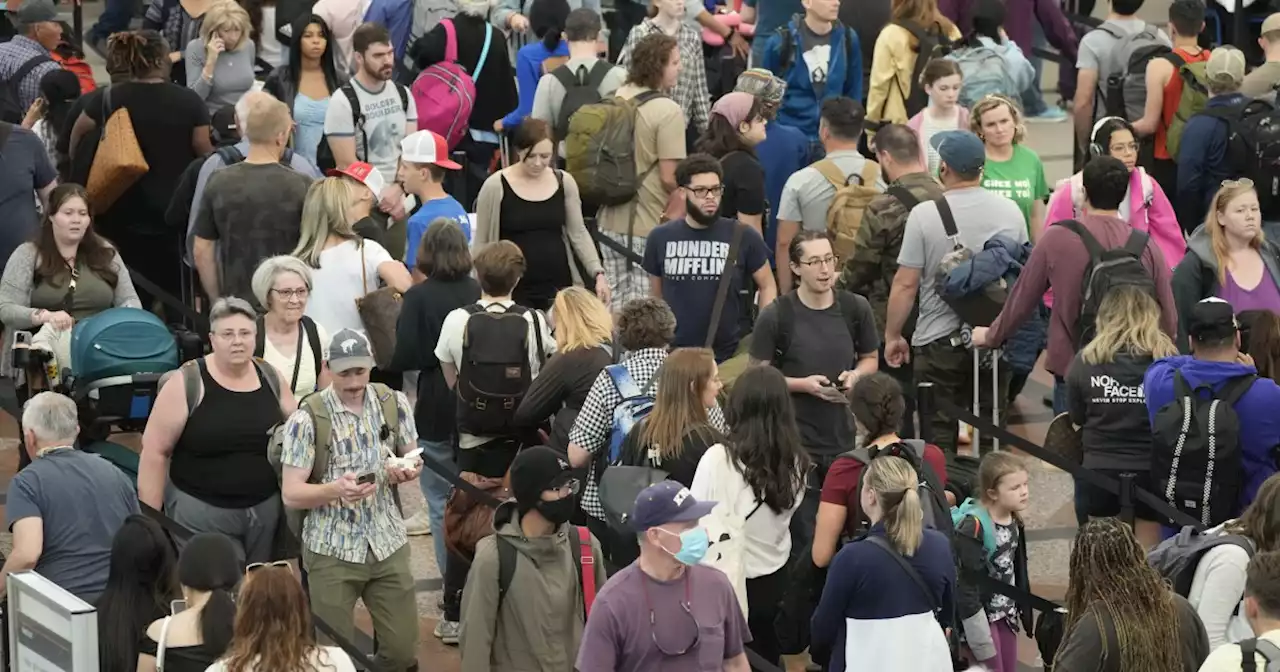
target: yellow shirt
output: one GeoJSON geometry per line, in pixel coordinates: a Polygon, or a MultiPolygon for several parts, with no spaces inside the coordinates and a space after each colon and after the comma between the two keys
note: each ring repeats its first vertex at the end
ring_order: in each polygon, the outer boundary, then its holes
{"type": "MultiPolygon", "coordinates": [[[[891,23],[881,32],[876,40],[871,69],[867,105],[867,120],[872,121],[905,124],[909,118],[905,100],[911,90],[912,78],[917,58],[915,39],[907,29],[891,23]]],[[[948,39],[958,41],[963,36],[955,26],[947,23],[948,39]]]]}

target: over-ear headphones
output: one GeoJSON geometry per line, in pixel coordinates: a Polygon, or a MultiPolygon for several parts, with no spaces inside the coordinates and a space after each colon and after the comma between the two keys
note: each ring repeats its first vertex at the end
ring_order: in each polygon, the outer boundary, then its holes
{"type": "Polygon", "coordinates": [[[1097,135],[1104,124],[1112,120],[1126,121],[1124,118],[1115,116],[1108,116],[1099,119],[1093,127],[1090,136],[1089,150],[1090,154],[1089,159],[1108,155],[1107,149],[1100,144],[1097,139],[1097,135]]]}

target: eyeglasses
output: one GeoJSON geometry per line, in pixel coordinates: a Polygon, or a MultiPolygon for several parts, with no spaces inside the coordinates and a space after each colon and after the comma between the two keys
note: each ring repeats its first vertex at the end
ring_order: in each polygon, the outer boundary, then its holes
{"type": "Polygon", "coordinates": [[[680,657],[697,648],[700,642],[700,625],[691,609],[689,579],[689,571],[685,570],[684,577],[685,599],[679,603],[682,610],[692,622],[694,635],[693,641],[686,646],[675,651],[669,650],[659,641],[656,632],[656,616],[651,603],[647,588],[647,578],[641,576],[642,590],[650,616],[650,624],[651,638],[656,648],[664,655],[670,657],[680,657]]]}
{"type": "Polygon", "coordinates": [[[713,187],[695,187],[689,186],[683,187],[698,198],[703,199],[713,196],[719,196],[723,194],[724,190],[724,185],[718,185],[713,187]]]}
{"type": "Polygon", "coordinates": [[[548,489],[555,492],[556,492],[562,497],[576,496],[581,490],[581,485],[579,479],[571,479],[559,487],[548,489]]]}
{"type": "Polygon", "coordinates": [[[1230,179],[1222,181],[1221,186],[1223,188],[1252,188],[1255,186],[1253,181],[1248,178],[1241,178],[1239,179],[1230,179]]]}
{"type": "Polygon", "coordinates": [[[289,289],[281,290],[273,288],[269,290],[287,301],[295,298],[299,300],[305,300],[309,294],[309,290],[305,288],[289,289]]]}
{"type": "Polygon", "coordinates": [[[836,257],[832,255],[824,257],[806,260],[798,262],[799,265],[811,268],[815,266],[829,266],[833,268],[835,267],[838,261],[836,257]]]}
{"type": "Polygon", "coordinates": [[[292,567],[288,561],[282,561],[266,562],[259,562],[251,563],[246,566],[246,574],[252,573],[265,567],[285,567],[292,570],[292,567]]]}
{"type": "Polygon", "coordinates": [[[216,333],[216,336],[225,341],[233,342],[238,339],[244,341],[254,340],[256,334],[250,330],[242,330],[238,331],[230,330],[225,330],[216,333]]]}

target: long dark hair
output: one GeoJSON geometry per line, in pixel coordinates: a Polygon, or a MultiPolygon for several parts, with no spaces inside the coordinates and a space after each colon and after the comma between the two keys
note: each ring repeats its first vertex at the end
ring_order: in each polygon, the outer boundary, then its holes
{"type": "Polygon", "coordinates": [[[224,535],[216,533],[202,533],[192,537],[184,549],[179,559],[178,574],[181,585],[189,589],[208,592],[210,596],[199,614],[201,636],[205,648],[220,657],[232,640],[236,608],[233,593],[242,576],[243,569],[236,549],[232,541],[224,535]]]}
{"type": "MultiPolygon", "coordinates": [[[[35,276],[40,282],[47,282],[55,287],[65,286],[70,282],[71,270],[58,250],[53,231],[52,217],[71,199],[79,197],[88,209],[89,201],[86,190],[78,184],[68,183],[59,185],[53,189],[49,197],[49,207],[41,226],[34,238],[38,258],[35,276]]],[[[118,276],[112,265],[116,253],[114,247],[94,230],[91,220],[77,248],[77,264],[81,263],[111,286],[116,287],[118,276]]]]}
{"type": "Polygon", "coordinates": [[[102,672],[133,672],[136,668],[140,637],[150,623],[168,613],[169,601],[180,596],[176,573],[176,559],[171,545],[162,528],[155,522],[140,513],[127,517],[114,537],[109,563],[109,573],[105,589],[97,601],[100,662],[102,672]]]}
{"type": "Polygon", "coordinates": [[[325,20],[316,14],[302,15],[292,24],[293,36],[290,42],[288,58],[289,74],[293,81],[295,88],[299,86],[302,72],[302,38],[308,26],[315,24],[319,26],[326,41],[325,49],[320,59],[320,66],[324,76],[327,87],[331,93],[339,88],[341,82],[338,76],[334,58],[335,39],[330,28],[325,20]]]}
{"type": "Polygon", "coordinates": [[[1259,375],[1275,380],[1280,378],[1280,316],[1268,311],[1246,311],[1239,316],[1242,324],[1246,322],[1246,313],[1253,312],[1258,314],[1250,316],[1248,338],[1244,344],[1246,351],[1253,359],[1259,375]]]}
{"type": "Polygon", "coordinates": [[[800,496],[810,464],[810,459],[801,442],[792,404],[784,376],[773,366],[752,366],[736,379],[729,396],[726,420],[730,428],[726,443],[726,448],[733,464],[742,474],[756,497],[777,512],[788,511],[800,496]]]}
{"type": "MultiPolygon", "coordinates": [[[[723,116],[719,114],[710,114],[706,129],[695,144],[695,151],[706,153],[718,159],[722,159],[727,155],[733,152],[747,152],[755,156],[755,149],[744,140],[737,126],[731,123],[723,116]]],[[[744,120],[748,123],[765,117],[761,100],[757,97],[753,102],[744,120]]]]}
{"type": "Polygon", "coordinates": [[[60,68],[46,74],[40,81],[40,96],[45,102],[43,117],[46,123],[45,132],[51,137],[58,138],[63,129],[69,111],[81,94],[79,78],[72,72],[60,68]]]}

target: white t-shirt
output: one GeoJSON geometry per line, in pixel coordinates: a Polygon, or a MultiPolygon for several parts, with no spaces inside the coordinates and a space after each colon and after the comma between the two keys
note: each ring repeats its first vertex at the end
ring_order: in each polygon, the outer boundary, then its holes
{"type": "Polygon", "coordinates": [[[324,133],[333,137],[354,137],[357,158],[377,168],[387,183],[394,182],[401,153],[400,143],[408,130],[416,130],[417,113],[413,96],[406,93],[406,102],[402,105],[398,84],[392,81],[383,82],[380,91],[369,91],[354,77],[349,81],[361,106],[363,132],[355,127],[350,101],[342,90],[335,90],[326,109],[324,133]],[[364,147],[366,138],[370,148],[364,147]]]}
{"type": "Polygon", "coordinates": [[[356,306],[356,300],[380,286],[378,270],[380,264],[394,260],[384,247],[372,240],[357,241],[349,240],[321,252],[319,268],[312,270],[312,289],[305,313],[331,334],[335,334],[343,329],[352,329],[366,334],[356,306]],[[363,245],[363,281],[362,279],[361,244],[363,245]]]}
{"type": "MultiPolygon", "coordinates": [[[[439,340],[435,347],[435,354],[440,363],[453,365],[458,369],[463,356],[462,347],[466,324],[471,314],[464,308],[458,308],[449,313],[442,324],[439,340]]],[[[556,344],[550,330],[546,315],[538,310],[538,324],[542,333],[543,353],[541,357],[537,351],[538,341],[533,321],[534,311],[529,309],[524,315],[529,324],[527,342],[531,376],[535,377],[540,373],[541,362],[549,358],[555,352],[556,344]]],[[[463,449],[473,448],[484,444],[495,438],[471,435],[459,432],[459,447],[463,449]]],[[[500,312],[495,307],[500,306],[507,308],[516,304],[513,300],[486,303],[484,301],[476,302],[492,312],[500,312]]]]}
{"type": "MultiPolygon", "coordinates": [[[[275,367],[284,381],[292,381],[296,361],[298,368],[297,384],[292,388],[296,399],[315,391],[319,372],[314,369],[315,355],[305,330],[300,323],[299,328],[302,337],[301,354],[280,352],[269,338],[265,339],[263,359],[275,367]]],[[[320,361],[328,361],[326,346],[331,336],[324,327],[317,322],[316,327],[320,352],[320,361]]]]}
{"type": "MultiPolygon", "coordinates": [[[[1242,653],[1239,644],[1232,643],[1215,648],[1199,668],[1199,672],[1239,672],[1242,668],[1242,653]]],[[[1265,639],[1280,646],[1280,630],[1271,630],[1260,635],[1258,639],[1265,639]]],[[[1255,653],[1256,669],[1260,671],[1266,670],[1266,662],[1261,654],[1255,653]]],[[[1254,636],[1250,634],[1246,638],[1254,636]]]]}
{"type": "MultiPolygon", "coordinates": [[[[311,655],[311,659],[314,672],[355,672],[355,668],[349,656],[338,647],[324,646],[316,649],[311,655]]],[[[225,664],[220,660],[207,668],[205,672],[226,672],[225,664]]],[[[254,666],[247,668],[245,672],[258,672],[254,666]]]]}
{"type": "Polygon", "coordinates": [[[740,471],[730,463],[728,453],[721,443],[707,449],[700,460],[690,490],[695,499],[706,501],[718,501],[723,505],[732,505],[734,511],[748,517],[743,528],[744,536],[745,578],[766,576],[782,568],[789,558],[792,545],[789,522],[801,502],[802,494],[797,496],[791,508],[781,513],[776,512],[769,506],[760,502],[740,471]],[[730,500],[723,497],[724,493],[735,493],[730,500]]]}

